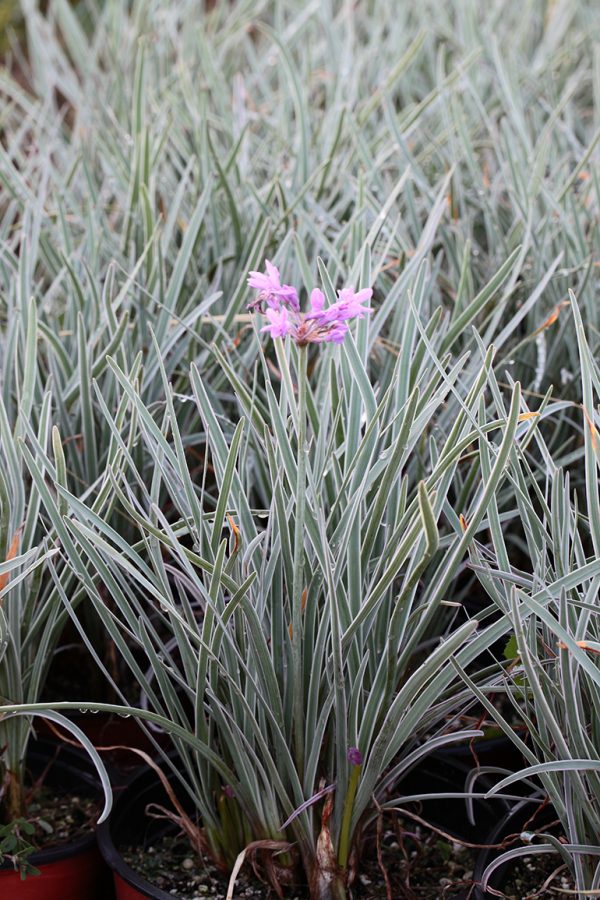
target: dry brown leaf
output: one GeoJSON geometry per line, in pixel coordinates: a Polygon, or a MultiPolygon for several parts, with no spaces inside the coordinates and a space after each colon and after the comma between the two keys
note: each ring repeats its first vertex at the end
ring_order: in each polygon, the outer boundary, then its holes
{"type": "MultiPolygon", "coordinates": [[[[5,562],[8,562],[14,559],[18,553],[19,545],[22,529],[22,525],[15,533],[11,542],[5,562]]],[[[9,582],[10,574],[7,572],[0,575],[0,592],[4,589],[9,582]]]]}
{"type": "Polygon", "coordinates": [[[583,405],[582,407],[584,414],[590,433],[593,451],[597,452],[599,447],[598,436],[597,431],[593,422],[586,408],[583,405]]]}
{"type": "Polygon", "coordinates": [[[536,336],[556,322],[560,314],[562,308],[569,305],[569,302],[565,300],[558,304],[552,311],[543,323],[533,332],[533,336],[536,336]]]}
{"type": "Polygon", "coordinates": [[[234,545],[230,555],[234,556],[237,553],[239,546],[240,529],[238,527],[231,516],[227,513],[227,519],[232,532],[234,536],[234,545]]]}

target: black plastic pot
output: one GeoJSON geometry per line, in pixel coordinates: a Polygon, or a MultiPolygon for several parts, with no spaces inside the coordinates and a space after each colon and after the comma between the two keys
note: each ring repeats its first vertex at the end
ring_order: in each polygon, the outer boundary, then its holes
{"type": "MultiPolygon", "coordinates": [[[[39,876],[29,876],[23,881],[9,862],[0,866],[0,896],[9,900],[72,900],[109,900],[112,896],[111,880],[97,847],[95,833],[91,833],[66,844],[47,848],[32,854],[28,861],[41,871],[39,876]]],[[[57,746],[56,742],[39,740],[32,743],[27,759],[28,768],[33,777],[37,777],[44,773],[44,784],[65,793],[101,796],[101,787],[94,769],[86,754],[66,745],[57,746]]]]}
{"type": "MultiPolygon", "coordinates": [[[[465,800],[461,798],[423,800],[419,802],[419,816],[429,823],[459,839],[472,843],[480,843],[482,835],[493,829],[506,814],[509,808],[509,803],[501,798],[494,797],[487,799],[477,798],[473,801],[474,825],[468,820],[465,800]]],[[[473,766],[472,759],[466,751],[464,757],[459,758],[450,752],[438,751],[425,759],[406,776],[395,793],[398,797],[423,794],[464,792],[466,779],[473,766]]],[[[491,787],[494,782],[487,777],[482,775],[477,781],[473,789],[479,793],[483,793],[491,787]]]]}
{"type": "MultiPolygon", "coordinates": [[[[436,752],[436,756],[444,757],[455,760],[471,769],[475,767],[477,761],[482,766],[494,766],[516,772],[523,768],[527,764],[512,740],[504,736],[489,738],[478,738],[471,743],[450,745],[436,752]]],[[[519,784],[511,786],[511,793],[519,792],[519,784]]]]}
{"type": "MultiPolygon", "coordinates": [[[[156,754],[155,746],[134,717],[125,717],[114,714],[102,713],[93,714],[72,713],[67,717],[82,730],[96,748],[100,749],[103,760],[110,766],[113,785],[126,783],[141,766],[141,757],[128,748],[139,749],[152,756],[156,754]],[[101,749],[110,746],[119,748],[108,752],[101,749]]],[[[56,733],[45,720],[41,720],[37,730],[44,738],[55,743],[61,741],[56,737],[56,733]]],[[[168,740],[163,733],[157,733],[153,735],[159,745],[164,746],[168,740]]]]}
{"type": "MultiPolygon", "coordinates": [[[[509,810],[505,815],[489,833],[483,843],[489,845],[499,845],[510,835],[519,834],[539,808],[542,794],[529,796],[509,810]]],[[[495,895],[482,888],[483,878],[485,871],[492,861],[497,858],[509,848],[502,850],[489,847],[480,851],[476,860],[473,875],[475,886],[469,895],[470,900],[484,900],[495,895]]],[[[498,891],[502,891],[515,861],[508,861],[492,871],[487,887],[498,891]]],[[[539,812],[530,828],[542,828],[557,817],[552,807],[546,807],[539,812]]]]}

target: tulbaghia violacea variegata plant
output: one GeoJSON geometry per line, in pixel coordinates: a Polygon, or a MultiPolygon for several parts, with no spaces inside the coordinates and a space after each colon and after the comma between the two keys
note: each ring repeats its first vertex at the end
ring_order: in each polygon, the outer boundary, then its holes
{"type": "MultiPolygon", "coordinates": [[[[57,566],[57,578],[64,592],[74,580],[71,570],[60,564],[54,533],[46,530],[40,519],[41,499],[39,491],[30,483],[22,453],[24,435],[29,435],[39,449],[34,458],[44,471],[48,464],[56,477],[56,466],[44,457],[51,440],[50,417],[51,395],[46,393],[39,415],[37,433],[33,432],[29,418],[33,397],[33,360],[29,358],[29,379],[24,383],[19,417],[11,426],[3,400],[0,395],[0,707],[33,704],[39,701],[53,655],[68,617],[59,593],[45,566],[52,560],[57,566]]],[[[31,787],[26,784],[27,751],[33,732],[33,715],[13,709],[0,714],[0,824],[8,825],[27,816],[26,799],[31,787]]],[[[97,766],[107,797],[104,817],[110,807],[110,783],[101,759],[81,730],[60,714],[47,712],[45,716],[60,724],[82,742],[97,766]]],[[[36,346],[30,335],[36,331],[35,309],[32,303],[29,313],[29,346],[36,346]]],[[[60,439],[55,428],[53,437],[55,454],[60,455],[60,439]]]]}
{"type": "MultiPolygon", "coordinates": [[[[289,883],[307,883],[314,900],[343,897],[360,866],[361,842],[406,771],[432,749],[480,733],[455,727],[456,716],[472,701],[449,661],[454,656],[467,668],[507,629],[503,621],[484,626],[466,616],[452,590],[456,575],[502,481],[509,453],[530,423],[520,423],[520,392],[515,384],[507,411],[489,416],[485,401],[494,350],[473,359],[439,355],[450,334],[427,309],[427,269],[419,270],[407,310],[407,340],[394,357],[385,384],[377,382],[377,372],[389,370],[376,358],[370,320],[363,305],[371,290],[336,295],[322,266],[323,293],[303,320],[295,289],[280,285],[293,326],[288,341],[274,338],[275,363],[254,336],[247,336],[246,358],[252,349],[259,366],[251,381],[218,349],[213,350],[233,392],[224,404],[192,365],[190,398],[175,394],[163,369],[165,405],[150,410],[140,395],[139,380],[109,361],[121,398],[132,414],[117,419],[96,395],[115,440],[115,457],[98,489],[110,487],[117,509],[139,530],[137,543],[123,539],[112,523],[61,485],[43,494],[48,516],[59,532],[64,562],[79,580],[142,691],[143,705],[120,708],[168,731],[181,759],[175,775],[200,823],[194,844],[235,875],[247,847],[277,891],[289,883]],[[192,480],[178,414],[192,400],[200,420],[204,473],[192,480]],[[344,341],[304,340],[302,328],[336,329],[344,325],[344,341]],[[130,449],[137,445],[153,463],[153,479],[145,480],[130,449]],[[468,458],[471,475],[463,482],[462,465],[468,458]],[[355,336],[346,326],[356,317],[355,336]]],[[[354,272],[355,282],[370,283],[369,253],[366,249],[354,272]]],[[[41,484],[39,465],[26,453],[34,481],[41,484]]],[[[66,609],[77,599],[62,592],[66,609]]],[[[154,346],[155,361],[161,367],[160,347],[154,346]]]]}
{"type": "Polygon", "coordinates": [[[600,393],[600,371],[591,353],[575,297],[570,295],[580,354],[582,408],[577,410],[584,442],[585,493],[573,491],[569,471],[572,459],[558,466],[546,443],[543,424],[564,410],[574,416],[574,405],[560,400],[542,405],[535,428],[536,458],[516,445],[508,463],[519,506],[519,518],[530,564],[524,568],[520,547],[514,554],[502,531],[498,508],[490,508],[490,528],[496,565],[472,547],[473,564],[488,592],[505,615],[514,636],[507,649],[507,672],[487,686],[512,701],[513,716],[503,716],[488,698],[483,684],[477,689],[463,671],[462,676],[523,755],[527,768],[500,781],[494,788],[499,791],[521,779],[535,776],[550,800],[567,840],[560,842],[551,830],[539,829],[534,818],[530,829],[537,832],[536,841],[505,851],[485,872],[486,881],[497,866],[525,855],[554,853],[558,865],[565,862],[582,897],[600,890],[600,850],[597,843],[600,830],[600,698],[600,609],[597,601],[600,578],[600,497],[598,483],[600,444],[597,404],[600,393]],[[524,742],[514,722],[524,722],[529,739],[524,742]]]}
{"type": "MultiPolygon", "coordinates": [[[[8,464],[10,523],[0,542],[0,573],[11,573],[1,597],[5,647],[2,693],[11,704],[21,697],[19,653],[37,647],[36,681],[49,638],[41,627],[10,645],[34,572],[26,576],[23,555],[60,550],[74,580],[66,582],[57,554],[46,559],[67,610],[89,594],[143,691],[149,717],[166,713],[189,773],[188,785],[217,859],[255,834],[290,836],[310,872],[327,799],[333,854],[343,874],[346,838],[357,848],[371,794],[384,798],[383,761],[408,752],[437,714],[402,693],[405,716],[388,702],[405,688],[410,667],[461,621],[455,573],[474,538],[515,521],[511,489],[505,506],[494,494],[505,464],[503,434],[524,443],[536,420],[506,421],[505,399],[471,324],[500,350],[499,370],[527,380],[536,393],[557,371],[577,403],[576,350],[561,307],[567,286],[576,279],[586,321],[597,329],[597,291],[590,242],[598,220],[597,179],[589,176],[597,143],[592,57],[595,34],[593,3],[558,4],[524,17],[518,4],[488,5],[465,17],[464,4],[382,4],[382,13],[356,22],[332,4],[289,3],[258,28],[256,4],[218,4],[205,16],[191,0],[130,4],[70,4],[62,2],[23,4],[30,53],[1,78],[3,121],[0,294],[0,380],[13,434],[14,410],[34,412],[22,449],[33,484],[31,522],[44,510],[42,530],[26,529],[8,464]],[[246,269],[257,267],[272,234],[284,235],[279,255],[288,264],[295,244],[305,289],[314,284],[304,247],[326,246],[336,283],[371,285],[368,271],[346,272],[343,260],[370,249],[380,297],[377,312],[346,330],[347,319],[309,318],[342,300],[323,276],[323,292],[303,315],[296,288],[276,283],[286,312],[263,303],[275,347],[262,356],[242,332],[229,340],[240,317],[246,269]],[[58,457],[38,426],[50,380],[58,457]],[[34,296],[39,325],[24,344],[14,333],[34,296]],[[298,503],[298,462],[305,456],[305,498],[298,503]],[[299,377],[306,328],[309,381],[299,377]],[[343,754],[355,746],[364,761],[358,770],[343,754]],[[193,398],[188,377],[190,359],[197,360],[193,398]],[[296,547],[302,501],[307,525],[296,547]],[[439,63],[452,34],[448,71],[439,63]],[[297,414],[306,382],[306,422],[297,414]],[[7,560],[16,533],[20,534],[17,558],[7,560]],[[229,529],[233,538],[219,557],[220,540],[229,529]],[[161,353],[151,351],[150,325],[161,353]],[[303,721],[293,713],[304,696],[303,721]],[[201,92],[191,75],[203,70],[201,92]],[[103,598],[117,598],[108,615],[103,598]],[[188,472],[192,458],[206,468],[188,472]],[[227,398],[233,383],[239,405],[227,398]]],[[[562,407],[544,452],[579,454],[579,435],[562,407]]],[[[471,644],[482,648],[481,627],[471,644]]]]}

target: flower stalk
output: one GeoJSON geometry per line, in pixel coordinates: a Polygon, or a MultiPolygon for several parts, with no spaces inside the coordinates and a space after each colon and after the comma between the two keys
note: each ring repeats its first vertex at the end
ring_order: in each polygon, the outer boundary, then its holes
{"type": "MultiPolygon", "coordinates": [[[[307,442],[307,356],[309,344],[333,343],[341,344],[349,330],[350,320],[363,318],[373,310],[365,305],[372,297],[372,288],[355,291],[350,286],[338,291],[338,299],[327,307],[324,293],[315,287],[310,294],[310,306],[307,312],[301,312],[297,289],[293,286],[281,283],[279,270],[267,259],[264,273],[253,271],[249,273],[248,286],[258,291],[255,297],[248,305],[249,309],[265,316],[269,322],[260,330],[274,339],[289,337],[297,346],[297,420],[296,424],[298,448],[295,499],[295,516],[290,635],[292,645],[293,727],[294,756],[298,772],[302,774],[304,767],[304,697],[302,651],[302,619],[304,595],[304,552],[308,453],[307,442]]],[[[284,366],[281,376],[285,379],[284,366]]]]}
{"type": "Polygon", "coordinates": [[[304,762],[304,701],[302,655],[302,616],[304,577],[304,542],[306,503],[307,439],[307,346],[299,346],[297,357],[298,421],[297,433],[298,447],[296,493],[296,511],[294,537],[294,552],[292,598],[292,662],[294,693],[294,745],[296,764],[299,772],[303,772],[304,762]]]}
{"type": "Polygon", "coordinates": [[[350,838],[352,814],[363,762],[362,757],[358,749],[353,747],[348,750],[348,759],[351,764],[351,768],[343,811],[338,850],[338,864],[341,871],[345,876],[348,862],[350,847],[350,838]]]}

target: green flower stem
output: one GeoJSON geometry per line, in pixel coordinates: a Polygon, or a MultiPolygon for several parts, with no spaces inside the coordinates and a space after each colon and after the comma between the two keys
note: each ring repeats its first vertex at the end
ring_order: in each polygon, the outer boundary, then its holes
{"type": "Polygon", "coordinates": [[[307,346],[298,346],[297,380],[298,388],[298,426],[297,430],[298,446],[296,495],[292,600],[292,663],[293,685],[294,735],[295,756],[298,772],[302,774],[304,763],[304,702],[302,652],[302,597],[304,585],[304,554],[307,448],[306,444],[307,396],[307,346]]]}
{"type": "Polygon", "coordinates": [[[220,795],[217,800],[220,823],[220,833],[215,829],[209,830],[209,837],[216,860],[224,860],[227,864],[232,865],[243,846],[240,839],[239,816],[236,809],[237,805],[224,795],[220,795]]]}
{"type": "Polygon", "coordinates": [[[350,831],[353,808],[362,766],[360,765],[354,765],[351,769],[343,812],[342,822],[340,831],[338,857],[338,863],[341,870],[345,871],[348,861],[350,845],[350,831]]]}

